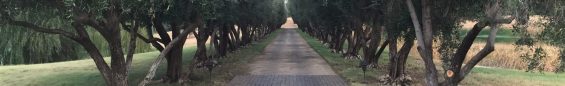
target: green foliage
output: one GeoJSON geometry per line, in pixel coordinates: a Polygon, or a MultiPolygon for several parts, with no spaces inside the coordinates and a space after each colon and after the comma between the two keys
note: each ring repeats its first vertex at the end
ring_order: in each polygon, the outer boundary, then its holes
{"type": "MultiPolygon", "coordinates": [[[[91,39],[95,44],[95,45],[100,51],[103,56],[110,56],[109,46],[104,37],[92,29],[88,29],[89,34],[91,39]]],[[[135,53],[141,53],[145,52],[154,51],[154,50],[150,44],[146,43],[141,40],[137,40],[136,43],[137,44],[136,47],[135,53]]],[[[121,33],[122,41],[122,46],[127,46],[129,43],[130,36],[129,32],[123,31],[122,29],[121,33]]],[[[86,57],[88,56],[83,48],[81,47],[80,51],[84,54],[83,55],[82,57],[86,57]]],[[[144,32],[145,31],[140,31],[139,33],[146,35],[144,32]]],[[[123,51],[126,52],[127,50],[127,48],[123,48],[123,51]]],[[[66,42],[70,42],[72,41],[68,41],[66,42]]]]}
{"type": "MultiPolygon", "coordinates": [[[[537,4],[541,4],[542,6],[533,7],[532,10],[542,10],[540,11],[533,11],[536,12],[532,14],[541,14],[548,19],[549,19],[547,24],[545,24],[545,28],[543,28],[543,31],[536,37],[541,38],[537,40],[539,40],[545,43],[546,43],[559,47],[561,52],[565,51],[565,37],[561,37],[565,35],[565,25],[561,22],[565,22],[565,8],[562,6],[565,5],[565,1],[559,0],[550,0],[546,1],[535,1],[531,3],[537,4]]],[[[556,72],[563,72],[565,69],[565,63],[564,61],[565,57],[564,53],[560,53],[559,59],[561,59],[561,62],[556,72]]]]}
{"type": "MultiPolygon", "coordinates": [[[[83,58],[77,50],[79,48],[75,42],[70,41],[70,39],[65,38],[58,35],[52,35],[44,33],[37,32],[21,27],[14,26],[8,25],[0,26],[0,35],[3,40],[0,44],[0,46],[3,50],[0,51],[0,59],[1,65],[12,64],[24,64],[41,63],[61,61],[71,60],[75,60],[81,58],[83,58]]],[[[39,25],[50,28],[65,27],[70,27],[63,24],[68,22],[61,19],[61,16],[49,14],[55,11],[44,11],[40,9],[24,8],[12,9],[14,10],[30,10],[25,12],[23,11],[9,11],[13,13],[10,13],[3,16],[17,15],[13,17],[18,20],[30,21],[39,25]]]]}
{"type": "MultiPolygon", "coordinates": [[[[4,37],[2,42],[0,42],[0,48],[3,48],[0,52],[0,62],[2,65],[21,64],[47,63],[51,62],[66,61],[73,60],[82,59],[88,56],[83,48],[77,43],[67,38],[56,35],[49,34],[31,31],[20,27],[6,26],[4,27],[0,27],[0,37],[4,37]]],[[[100,49],[104,56],[109,56],[108,45],[101,35],[98,34],[91,30],[90,32],[91,38],[94,42],[96,46],[100,49]]],[[[150,45],[140,40],[138,40],[136,44],[138,46],[135,52],[138,53],[144,52],[153,51],[150,45]]],[[[126,31],[122,31],[122,45],[126,46],[128,42],[129,36],[126,31]]]]}
{"type": "Polygon", "coordinates": [[[542,61],[546,56],[547,58],[547,55],[545,51],[544,52],[543,48],[539,47],[537,48],[535,48],[533,55],[529,53],[524,54],[520,56],[522,59],[528,63],[526,71],[527,72],[538,70],[540,72],[542,72],[544,69],[544,63],[542,61]]]}
{"type": "MultiPolygon", "coordinates": [[[[61,35],[55,35],[37,32],[23,27],[8,25],[2,25],[0,28],[0,36],[4,37],[5,41],[0,42],[0,47],[3,48],[0,53],[0,64],[23,64],[42,63],[73,60],[80,59],[88,56],[82,47],[77,43],[72,40],[61,35]]],[[[92,16],[100,20],[103,16],[107,6],[108,5],[106,1],[80,0],[65,0],[57,1],[35,0],[3,0],[0,4],[0,11],[2,19],[10,18],[15,20],[28,22],[45,28],[62,30],[70,32],[74,32],[71,26],[72,21],[71,17],[77,15],[71,11],[82,10],[87,11],[93,14],[92,16]]],[[[106,40],[96,31],[91,28],[87,27],[88,32],[94,42],[94,43],[103,54],[105,56],[109,55],[109,51],[106,40]]],[[[140,41],[137,41],[138,47],[135,52],[146,52],[152,50],[149,45],[140,41]]],[[[124,46],[127,43],[129,35],[122,31],[122,42],[124,46]]],[[[132,6],[126,3],[124,7],[141,7],[144,5],[136,6],[138,5],[132,6]]],[[[136,0],[127,0],[131,2],[141,2],[136,0]]],[[[132,12],[129,10],[123,13],[132,12]]]]}
{"type": "MultiPolygon", "coordinates": [[[[70,53],[71,52],[61,52],[63,47],[61,46],[66,44],[62,43],[63,39],[58,36],[45,34],[43,33],[33,32],[29,33],[29,31],[25,29],[5,29],[0,31],[0,35],[3,40],[0,44],[1,49],[0,56],[1,57],[0,61],[3,64],[10,64],[37,63],[41,63],[55,61],[57,60],[49,57],[55,56],[58,57],[64,57],[66,53],[70,53]]],[[[18,27],[6,27],[0,27],[3,28],[20,28],[18,27]]],[[[72,47],[66,49],[73,49],[72,47]]],[[[72,56],[71,54],[67,55],[72,56]]]]}

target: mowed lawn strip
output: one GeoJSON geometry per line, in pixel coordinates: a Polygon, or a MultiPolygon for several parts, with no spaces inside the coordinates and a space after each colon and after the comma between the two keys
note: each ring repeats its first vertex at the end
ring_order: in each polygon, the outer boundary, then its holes
{"type": "Polygon", "coordinates": [[[365,79],[363,76],[363,71],[358,66],[360,60],[356,59],[344,59],[341,54],[335,53],[331,53],[331,49],[328,48],[321,43],[317,39],[312,37],[312,36],[307,35],[307,33],[300,31],[298,32],[316,52],[325,59],[328,63],[334,70],[339,75],[352,85],[360,84],[361,83],[365,81],[369,82],[371,84],[376,84],[375,82],[377,81],[377,77],[385,74],[386,72],[383,65],[380,64],[386,64],[388,59],[387,51],[383,52],[383,53],[380,60],[379,61],[378,69],[368,69],[365,74],[365,79]]]}
{"type": "MultiPolygon", "coordinates": [[[[40,64],[22,65],[0,66],[0,86],[104,86],[105,83],[91,58],[82,60],[60,62],[40,64]]],[[[195,70],[195,80],[190,82],[191,85],[202,86],[221,86],[227,83],[236,75],[247,73],[246,65],[251,58],[261,54],[263,50],[276,36],[280,31],[279,29],[260,41],[252,44],[246,48],[241,47],[238,51],[228,54],[228,57],[219,60],[220,66],[214,69],[212,73],[212,82],[209,81],[209,72],[205,69],[199,69],[195,70]]],[[[129,75],[129,85],[136,85],[144,77],[152,62],[155,60],[159,53],[158,51],[135,54],[132,65],[132,69],[129,75]]],[[[188,69],[188,64],[191,60],[196,50],[196,46],[184,48],[183,53],[184,70],[188,69]]],[[[158,79],[163,76],[166,71],[166,63],[162,63],[160,66],[154,79],[158,79]]],[[[178,84],[164,84],[158,83],[156,84],[150,84],[150,86],[161,86],[180,85],[178,84]]],[[[109,57],[104,59],[109,62],[109,57]]]]}

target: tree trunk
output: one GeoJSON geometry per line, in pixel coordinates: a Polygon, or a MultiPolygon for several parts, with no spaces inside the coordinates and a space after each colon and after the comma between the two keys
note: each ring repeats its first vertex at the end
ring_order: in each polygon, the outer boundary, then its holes
{"type": "Polygon", "coordinates": [[[188,30],[194,27],[190,27],[187,29],[178,36],[181,36],[176,38],[170,43],[166,45],[170,45],[168,46],[164,48],[164,49],[154,62],[152,64],[147,74],[144,78],[139,84],[139,86],[143,86],[149,82],[155,75],[155,71],[156,73],[157,68],[162,61],[175,47],[180,47],[175,45],[181,44],[180,43],[181,41],[187,37],[190,32],[193,32],[190,30],[188,30]]]}
{"type": "Polygon", "coordinates": [[[384,43],[380,45],[382,46],[380,46],[378,51],[377,52],[374,57],[375,57],[374,63],[375,62],[374,64],[378,64],[379,59],[382,54],[384,51],[385,47],[389,45],[389,40],[384,41],[386,42],[382,42],[384,43]]]}
{"type": "Polygon", "coordinates": [[[355,58],[356,55],[357,57],[357,49],[355,48],[357,44],[356,41],[357,40],[355,35],[354,34],[353,35],[351,31],[350,33],[349,31],[350,35],[349,34],[347,38],[348,42],[348,47],[347,51],[344,55],[344,56],[346,59],[350,59],[355,58]]]}
{"type": "Polygon", "coordinates": [[[210,30],[212,26],[207,26],[210,28],[199,28],[198,33],[199,34],[195,34],[195,36],[197,40],[197,49],[194,56],[193,55],[193,59],[190,65],[189,66],[188,73],[182,78],[185,80],[189,80],[189,78],[192,74],[194,70],[199,63],[208,59],[207,53],[206,42],[210,36],[211,32],[210,30]]]}
{"type": "MultiPolygon", "coordinates": [[[[139,24],[136,22],[134,22],[134,26],[133,24],[130,31],[130,39],[129,44],[127,50],[128,48],[126,59],[126,68],[127,70],[125,74],[127,75],[124,77],[128,78],[127,77],[130,72],[132,67],[131,66],[133,58],[133,56],[135,52],[136,48],[137,32],[139,28],[138,27],[139,24]]],[[[126,24],[121,24],[125,26],[123,26],[123,28],[128,27],[126,26],[125,25],[126,24]]]]}
{"type": "Polygon", "coordinates": [[[451,60],[451,65],[449,65],[449,69],[446,72],[446,80],[445,85],[449,86],[453,86],[457,85],[458,79],[456,78],[460,76],[457,75],[461,73],[460,70],[462,66],[463,62],[466,57],[467,53],[469,50],[475,39],[481,30],[485,27],[486,27],[486,22],[482,21],[480,21],[469,31],[461,43],[451,60]]]}
{"type": "Polygon", "coordinates": [[[84,38],[80,40],[77,40],[77,42],[83,46],[87,52],[91,57],[94,61],[96,65],[96,66],[101,74],[105,81],[107,86],[112,86],[113,79],[112,78],[113,74],[110,72],[112,71],[107,64],[103,59],[103,57],[100,53],[99,51],[95,46],[90,40],[89,38],[84,38]]]}
{"type": "Polygon", "coordinates": [[[346,38],[345,34],[342,33],[339,37],[338,41],[339,41],[337,45],[337,49],[336,47],[337,52],[342,53],[344,52],[343,46],[346,40],[346,38]]]}
{"type": "Polygon", "coordinates": [[[565,50],[562,50],[565,48],[561,48],[560,56],[559,57],[561,58],[559,58],[561,62],[560,63],[560,68],[559,66],[556,70],[556,72],[561,73],[561,72],[565,72],[565,50]]]}
{"type": "Polygon", "coordinates": [[[195,59],[201,61],[205,60],[202,58],[207,58],[206,51],[207,53],[206,42],[207,42],[209,38],[211,33],[209,32],[212,32],[207,29],[213,29],[211,28],[201,28],[203,29],[198,28],[200,29],[197,35],[198,36],[195,36],[197,40],[197,50],[194,57],[198,59],[195,59]]]}
{"type": "Polygon", "coordinates": [[[501,0],[497,0],[497,1],[492,3],[488,5],[486,5],[490,7],[485,12],[487,16],[488,21],[479,21],[467,35],[462,42],[460,46],[457,50],[454,56],[451,61],[451,64],[449,68],[446,72],[446,76],[447,75],[445,84],[449,86],[456,86],[471,70],[479,62],[489,54],[494,51],[494,45],[499,23],[510,23],[513,19],[514,18],[508,19],[497,19],[499,13],[501,0]],[[466,57],[467,53],[469,50],[479,32],[486,26],[490,26],[491,30],[486,44],[482,49],[469,60],[465,66],[463,66],[463,62],[466,57]]]}
{"type": "Polygon", "coordinates": [[[128,81],[127,74],[125,73],[118,73],[116,74],[115,74],[113,79],[112,82],[114,85],[111,86],[128,86],[128,81]]]}
{"type": "Polygon", "coordinates": [[[396,76],[401,76],[403,75],[405,70],[405,66],[408,56],[410,52],[410,49],[413,47],[414,43],[414,39],[412,38],[404,38],[407,39],[405,42],[398,53],[399,57],[398,55],[399,61],[398,59],[399,63],[399,67],[398,65],[399,68],[397,68],[399,73],[397,74],[400,74],[396,76]]]}
{"type": "Polygon", "coordinates": [[[243,26],[239,28],[241,30],[242,36],[242,44],[241,42],[242,45],[240,46],[246,46],[249,42],[250,44],[250,35],[251,37],[250,33],[251,33],[249,29],[249,27],[245,26],[243,26]]]}
{"type": "MultiPolygon", "coordinates": [[[[373,60],[374,62],[377,57],[375,57],[375,54],[378,48],[381,41],[381,33],[384,28],[384,26],[380,26],[382,27],[372,28],[369,29],[373,29],[367,34],[371,35],[365,39],[368,39],[365,45],[363,50],[364,52],[364,60],[369,64],[373,64],[373,60]]],[[[363,40],[365,40],[364,38],[363,40]]]]}
{"type": "Polygon", "coordinates": [[[430,11],[430,7],[428,3],[428,0],[423,0],[422,3],[423,13],[422,11],[422,16],[425,16],[422,21],[425,21],[424,24],[425,29],[420,26],[420,22],[418,19],[416,11],[412,2],[412,0],[406,0],[406,3],[408,7],[412,21],[413,22],[416,35],[418,42],[418,50],[424,62],[426,69],[426,85],[431,86],[437,86],[438,84],[437,75],[437,71],[434,63],[433,62],[432,50],[428,48],[431,48],[431,41],[429,40],[432,40],[431,33],[431,22],[430,15],[431,17],[430,11]],[[423,33],[422,29],[423,30],[425,31],[423,33]]]}
{"type": "Polygon", "coordinates": [[[388,74],[391,80],[392,78],[393,80],[390,81],[394,81],[395,78],[396,79],[398,71],[397,69],[398,67],[398,62],[397,45],[397,37],[396,37],[391,34],[389,34],[388,37],[389,39],[388,40],[390,44],[389,45],[389,74],[388,74]]]}
{"type": "Polygon", "coordinates": [[[171,83],[178,82],[182,71],[182,44],[181,46],[180,43],[176,45],[178,47],[175,47],[171,50],[169,55],[168,56],[166,60],[167,60],[167,69],[166,74],[164,79],[164,83],[165,82],[171,83]]]}
{"type": "Polygon", "coordinates": [[[365,35],[362,29],[364,28],[360,27],[363,25],[357,25],[359,26],[354,26],[355,30],[356,28],[355,34],[355,38],[356,42],[355,43],[352,51],[353,51],[351,55],[352,55],[356,58],[359,58],[358,53],[361,48],[365,45],[364,35],[365,37],[365,35]]]}
{"type": "Polygon", "coordinates": [[[219,44],[218,48],[219,46],[218,52],[219,56],[223,57],[226,56],[228,48],[228,45],[230,41],[229,38],[229,29],[228,29],[230,25],[231,24],[224,24],[224,26],[220,28],[220,36],[218,37],[219,41],[219,44]]]}

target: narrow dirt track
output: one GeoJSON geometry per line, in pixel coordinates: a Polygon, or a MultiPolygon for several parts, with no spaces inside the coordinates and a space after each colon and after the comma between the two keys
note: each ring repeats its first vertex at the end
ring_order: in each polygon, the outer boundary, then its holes
{"type": "Polygon", "coordinates": [[[283,31],[279,34],[275,40],[266,47],[262,55],[255,58],[253,62],[248,65],[250,68],[250,74],[252,75],[236,76],[227,86],[347,86],[346,82],[337,75],[325,61],[325,60],[312,49],[298,33],[296,29],[283,29],[283,31]]]}

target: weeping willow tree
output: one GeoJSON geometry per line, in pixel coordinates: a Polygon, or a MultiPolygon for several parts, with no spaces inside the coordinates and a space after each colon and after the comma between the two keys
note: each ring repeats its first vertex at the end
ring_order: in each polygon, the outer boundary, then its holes
{"type": "MultiPolygon", "coordinates": [[[[2,25],[0,28],[3,28],[0,31],[3,40],[0,44],[0,46],[2,49],[0,53],[0,62],[3,64],[20,64],[41,63],[48,62],[69,60],[81,58],[77,55],[80,54],[72,49],[76,49],[76,44],[66,44],[61,42],[69,40],[58,36],[45,34],[46,33],[33,32],[30,30],[22,29],[22,27],[18,27],[7,25],[2,25]],[[73,54],[67,54],[71,52],[73,54]]],[[[13,18],[20,20],[25,20],[29,21],[33,20],[39,24],[39,25],[51,27],[62,27],[61,23],[67,23],[61,20],[53,18],[46,18],[34,15],[34,14],[45,15],[49,15],[49,13],[36,13],[35,14],[36,10],[32,10],[32,12],[22,12],[18,15],[13,18]]],[[[24,8],[18,8],[21,9],[26,9],[24,8]]]]}
{"type": "MultiPolygon", "coordinates": [[[[21,29],[4,29],[0,30],[0,36],[5,37],[0,44],[2,50],[0,53],[0,61],[1,65],[22,64],[27,64],[44,63],[53,62],[74,60],[86,58],[88,56],[81,46],[74,42],[68,42],[73,40],[61,36],[43,33],[31,31],[32,30],[22,29],[20,28],[22,27],[6,26],[0,28],[19,28],[21,29]]],[[[101,35],[96,33],[93,31],[89,31],[91,38],[99,49],[107,50],[108,44],[104,43],[104,40],[101,35]]],[[[137,53],[152,51],[153,49],[146,43],[142,41],[136,41],[137,46],[140,46],[134,51],[137,53]]],[[[59,25],[65,22],[56,20],[52,20],[46,23],[53,23],[51,24],[45,24],[48,25],[59,25]]],[[[102,55],[105,56],[109,56],[109,52],[103,50],[102,55]]],[[[129,39],[129,35],[122,35],[123,38],[129,39]]],[[[125,34],[127,32],[121,32],[125,34]]],[[[122,45],[126,45],[124,42],[122,45]]],[[[122,40],[125,42],[126,40],[122,40]]]]}
{"type": "MultiPolygon", "coordinates": [[[[36,32],[25,29],[0,29],[0,37],[5,37],[0,44],[1,49],[0,54],[0,65],[25,64],[45,63],[63,61],[76,60],[81,59],[89,57],[88,56],[82,47],[78,44],[74,42],[68,42],[73,40],[61,36],[36,32]]],[[[99,48],[103,50],[107,50],[108,44],[104,43],[104,40],[100,34],[94,33],[94,31],[88,31],[91,35],[91,40],[95,41],[95,45],[99,48]]],[[[152,51],[154,50],[146,43],[142,41],[136,41],[137,46],[140,46],[134,51],[137,53],[152,51]]],[[[54,23],[53,25],[63,24],[61,21],[51,21],[48,23],[54,23]]],[[[109,53],[106,51],[102,51],[103,56],[109,56],[109,53]]],[[[20,28],[22,27],[6,26],[0,28],[20,28]]],[[[129,35],[122,35],[123,38],[129,39],[129,35]]],[[[121,32],[125,34],[127,32],[121,32]]],[[[123,45],[127,45],[124,42],[123,45]]],[[[122,40],[125,42],[126,40],[122,40]]]]}
{"type": "MultiPolygon", "coordinates": [[[[65,44],[60,42],[65,41],[70,40],[62,37],[35,32],[31,32],[27,30],[23,29],[7,29],[3,30],[0,30],[0,36],[5,37],[0,45],[2,49],[0,53],[0,60],[2,65],[15,64],[23,64],[42,63],[60,61],[73,60],[81,58],[81,52],[77,52],[77,44],[65,44]]],[[[15,27],[5,26],[4,28],[18,28],[20,27],[15,27]]]]}
{"type": "MultiPolygon", "coordinates": [[[[0,36],[4,37],[0,44],[0,62],[1,65],[12,64],[25,64],[42,63],[73,60],[84,58],[88,56],[88,55],[80,45],[70,39],[60,35],[56,35],[35,31],[16,25],[9,24],[9,22],[3,22],[4,25],[0,26],[0,36]]],[[[2,17],[7,19],[8,15],[13,16],[13,20],[30,21],[38,26],[48,27],[51,28],[60,27],[64,30],[70,31],[72,27],[69,25],[70,21],[66,20],[70,18],[71,14],[64,14],[60,10],[50,11],[45,9],[56,8],[46,4],[55,4],[58,2],[52,1],[41,1],[45,4],[37,4],[41,2],[30,2],[26,1],[14,2],[3,1],[2,8],[4,12],[2,17]],[[19,10],[27,10],[25,11],[17,11],[19,10]]],[[[103,56],[109,56],[108,45],[105,41],[102,35],[98,34],[95,30],[89,29],[87,31],[91,37],[91,39],[96,47],[101,50],[103,56]]],[[[145,52],[153,50],[147,44],[137,40],[136,44],[140,46],[134,51],[139,52],[145,52]]],[[[124,42],[130,39],[128,35],[123,34],[124,42]]],[[[126,43],[122,43],[122,45],[126,45],[126,43]]]]}

